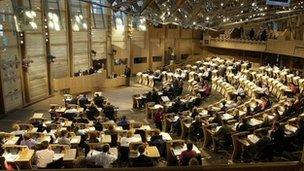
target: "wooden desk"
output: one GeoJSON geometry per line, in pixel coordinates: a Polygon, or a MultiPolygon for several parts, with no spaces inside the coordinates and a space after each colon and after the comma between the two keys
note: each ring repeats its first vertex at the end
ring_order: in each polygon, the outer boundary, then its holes
{"type": "MultiPolygon", "coordinates": [[[[145,150],[146,150],[145,153],[145,155],[149,156],[147,157],[155,158],[159,158],[160,156],[160,154],[156,146],[147,146],[145,150]]],[[[135,151],[130,151],[130,158],[135,158],[139,156],[139,154],[137,150],[135,151]]]]}
{"type": "Polygon", "coordinates": [[[32,161],[34,154],[34,150],[26,149],[22,150],[21,150],[18,152],[19,153],[14,155],[9,153],[5,153],[2,155],[6,160],[9,163],[17,164],[19,168],[24,169],[31,169],[32,167],[32,161]]]}
{"type": "Polygon", "coordinates": [[[106,143],[108,144],[111,143],[111,135],[107,135],[103,134],[101,136],[101,141],[99,142],[107,144],[106,143]]]}
{"type": "Polygon", "coordinates": [[[44,114],[42,113],[34,113],[32,117],[32,119],[42,119],[44,114]]]}
{"type": "Polygon", "coordinates": [[[20,137],[15,136],[13,137],[12,137],[8,139],[6,139],[4,145],[16,145],[20,138],[20,137]]]}
{"type": "Polygon", "coordinates": [[[59,91],[67,89],[70,89],[70,93],[73,94],[77,94],[81,93],[86,92],[96,91],[96,89],[107,88],[116,87],[125,85],[126,81],[126,77],[119,77],[111,79],[107,78],[106,77],[106,72],[101,72],[103,73],[97,73],[90,75],[81,76],[77,77],[68,77],[64,78],[56,79],[53,80],[54,84],[54,89],[55,91],[59,91]]]}
{"type": "Polygon", "coordinates": [[[64,167],[67,168],[71,168],[73,167],[73,163],[76,158],[77,150],[75,149],[65,149],[60,153],[55,153],[54,158],[52,159],[57,160],[62,157],[63,157],[64,167]]]}
{"type": "Polygon", "coordinates": [[[148,157],[155,158],[159,158],[160,156],[160,154],[156,146],[149,146],[147,147],[146,148],[146,154],[148,157]]]}

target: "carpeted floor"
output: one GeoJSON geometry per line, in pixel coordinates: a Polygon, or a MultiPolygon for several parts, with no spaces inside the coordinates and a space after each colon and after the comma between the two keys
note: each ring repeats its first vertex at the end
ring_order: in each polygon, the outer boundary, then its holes
{"type": "MultiPolygon", "coordinates": [[[[119,107],[118,117],[125,115],[128,118],[148,124],[153,128],[154,128],[153,122],[146,119],[146,114],[145,110],[132,109],[132,95],[135,94],[143,93],[147,92],[151,90],[151,88],[137,84],[132,84],[128,87],[122,87],[104,90],[102,91],[104,96],[108,98],[111,103],[115,106],[119,107]]],[[[48,110],[50,104],[55,103],[60,104],[64,104],[62,95],[55,95],[47,99],[39,102],[27,107],[10,112],[2,119],[0,121],[0,131],[11,131],[11,127],[14,123],[19,122],[27,122],[28,120],[34,113],[39,112],[45,113],[44,117],[49,117],[48,110]]],[[[202,150],[203,156],[210,156],[210,159],[205,159],[205,164],[222,163],[227,164],[228,160],[228,156],[225,154],[221,155],[212,153],[211,151],[202,150]]],[[[210,97],[205,100],[202,105],[204,107],[219,101],[223,98],[218,92],[213,91],[210,97]]],[[[196,146],[201,147],[200,143],[196,146]]]]}

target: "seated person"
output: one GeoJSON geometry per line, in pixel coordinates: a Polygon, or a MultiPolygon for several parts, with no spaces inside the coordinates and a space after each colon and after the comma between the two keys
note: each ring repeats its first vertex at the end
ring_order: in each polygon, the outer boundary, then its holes
{"type": "Polygon", "coordinates": [[[21,130],[19,125],[17,124],[13,124],[12,127],[13,131],[11,133],[18,136],[22,136],[24,134],[24,130],[21,130]]]}
{"type": "Polygon", "coordinates": [[[264,83],[262,86],[262,91],[266,96],[266,97],[270,95],[270,93],[268,88],[264,83]]]}
{"type": "Polygon", "coordinates": [[[140,145],[138,148],[139,156],[133,159],[132,166],[135,167],[153,167],[153,162],[151,158],[145,155],[145,147],[144,145],[140,145]]]}
{"type": "Polygon", "coordinates": [[[220,129],[213,135],[217,137],[216,139],[218,140],[217,142],[220,147],[227,148],[231,145],[232,145],[231,130],[231,128],[227,125],[227,121],[226,120],[222,120],[222,127],[221,125],[220,129]]]}
{"type": "Polygon", "coordinates": [[[94,167],[111,168],[113,163],[116,161],[117,157],[110,153],[110,146],[108,145],[104,145],[101,152],[94,155],[94,154],[92,155],[88,154],[87,159],[89,162],[93,163],[94,167]]]}
{"type": "Polygon", "coordinates": [[[281,126],[279,122],[274,122],[272,126],[272,128],[270,132],[271,141],[273,142],[274,146],[274,150],[276,150],[276,151],[281,153],[283,149],[282,150],[282,145],[284,141],[284,135],[285,135],[283,126],[281,126]]]}
{"type": "Polygon", "coordinates": [[[193,144],[190,142],[188,142],[187,145],[187,150],[186,150],[181,153],[179,160],[180,158],[180,165],[183,166],[188,166],[189,164],[190,159],[196,157],[197,155],[197,154],[193,149],[193,144]]]}
{"type": "Polygon", "coordinates": [[[49,142],[53,143],[56,139],[56,136],[55,135],[52,131],[51,127],[49,126],[47,126],[45,130],[45,134],[46,136],[50,136],[51,137],[51,141],[49,142]]]}
{"type": "Polygon", "coordinates": [[[102,108],[104,107],[103,102],[104,104],[104,98],[97,93],[96,92],[94,99],[93,98],[94,103],[97,107],[102,108]]]}
{"type": "Polygon", "coordinates": [[[65,112],[62,116],[62,117],[66,118],[71,121],[74,120],[75,117],[78,112],[79,111],[75,108],[71,108],[73,107],[68,106],[66,111],[65,112]]]}
{"type": "Polygon", "coordinates": [[[196,142],[202,139],[204,135],[203,132],[203,127],[202,122],[199,116],[196,116],[195,118],[195,122],[192,123],[190,127],[189,136],[190,140],[194,141],[195,142],[196,142]]]}
{"type": "Polygon", "coordinates": [[[37,142],[33,139],[31,137],[28,133],[26,133],[23,138],[23,139],[20,143],[20,145],[24,145],[31,149],[35,147],[36,143],[37,142]]]}
{"type": "Polygon", "coordinates": [[[129,130],[130,128],[130,124],[126,116],[122,116],[121,120],[116,124],[119,126],[120,126],[125,130],[129,130]]]}
{"type": "Polygon", "coordinates": [[[265,159],[268,154],[266,153],[271,149],[267,149],[266,151],[267,146],[271,143],[271,140],[269,136],[268,135],[268,131],[266,130],[262,130],[261,132],[261,136],[262,136],[256,143],[249,146],[249,151],[248,155],[249,153],[248,157],[254,160],[261,160],[265,159]]]}
{"type": "Polygon", "coordinates": [[[80,107],[83,108],[84,108],[85,111],[87,107],[86,105],[89,104],[88,98],[87,98],[85,94],[81,96],[78,101],[80,107]]]}
{"type": "Polygon", "coordinates": [[[56,107],[55,106],[51,106],[50,111],[49,109],[49,113],[52,119],[59,118],[60,117],[60,113],[56,112],[56,107]]]}
{"type": "Polygon", "coordinates": [[[96,116],[97,118],[99,114],[99,112],[95,105],[93,104],[95,103],[91,103],[89,107],[86,109],[86,113],[89,120],[96,120],[96,116]]]}
{"type": "Polygon", "coordinates": [[[242,97],[240,98],[244,98],[245,97],[245,93],[243,88],[241,87],[243,86],[239,86],[236,92],[237,92],[237,96],[242,97]]]}
{"type": "Polygon", "coordinates": [[[203,97],[209,97],[211,93],[211,89],[212,91],[210,84],[206,81],[205,80],[204,85],[202,88],[201,95],[203,97]]]}
{"type": "Polygon", "coordinates": [[[98,133],[96,132],[91,132],[89,135],[89,137],[87,141],[85,142],[90,143],[99,143],[98,137],[98,133]]]}
{"type": "Polygon", "coordinates": [[[209,122],[211,123],[215,123],[219,126],[222,125],[222,120],[219,113],[217,112],[215,112],[213,116],[213,119],[209,122]]]}
{"type": "Polygon", "coordinates": [[[158,103],[159,101],[159,96],[155,89],[152,89],[151,98],[151,102],[153,102],[158,103]]]}
{"type": "Polygon", "coordinates": [[[176,134],[175,133],[179,136],[181,135],[181,120],[183,117],[182,113],[178,113],[178,119],[174,122],[170,125],[172,125],[170,133],[172,134],[176,134]]]}
{"type": "Polygon", "coordinates": [[[152,143],[158,140],[162,140],[163,139],[161,134],[160,136],[160,130],[158,129],[157,128],[152,136],[151,136],[150,140],[152,143]]]}
{"type": "Polygon", "coordinates": [[[226,112],[228,110],[228,106],[226,101],[224,100],[222,100],[221,105],[221,109],[219,110],[226,112]]]}
{"type": "Polygon", "coordinates": [[[291,93],[294,95],[298,93],[299,91],[299,87],[296,85],[292,83],[289,83],[288,85],[291,90],[291,93]]]}
{"type": "Polygon", "coordinates": [[[71,145],[70,140],[68,137],[68,131],[66,130],[62,130],[60,133],[60,137],[58,138],[57,143],[61,145],[69,145],[70,146],[71,145]]]}
{"type": "Polygon", "coordinates": [[[250,131],[248,130],[252,127],[251,126],[248,122],[247,118],[243,117],[241,117],[239,122],[236,127],[236,131],[239,132],[250,131]]]}
{"type": "Polygon", "coordinates": [[[260,105],[261,107],[261,111],[263,111],[268,108],[270,107],[270,100],[269,102],[268,98],[262,97],[261,99],[262,101],[260,105]]]}
{"type": "Polygon", "coordinates": [[[293,106],[294,106],[295,112],[298,113],[302,113],[303,111],[304,99],[302,94],[299,94],[296,99],[293,106]]]}
{"type": "Polygon", "coordinates": [[[262,105],[260,104],[256,101],[255,104],[255,106],[253,110],[253,114],[254,112],[255,114],[261,112],[262,110],[262,105]]]}
{"type": "Polygon", "coordinates": [[[240,96],[238,96],[236,100],[236,106],[242,105],[244,102],[240,96]]]}
{"type": "Polygon", "coordinates": [[[252,112],[250,104],[246,104],[246,111],[245,116],[251,116],[253,114],[253,110],[252,112]]]}
{"type": "Polygon", "coordinates": [[[199,116],[199,113],[197,109],[197,107],[195,107],[192,109],[191,116],[193,118],[195,118],[198,114],[199,116]]]}
{"type": "Polygon", "coordinates": [[[103,120],[100,116],[98,119],[97,117],[97,121],[94,123],[94,127],[96,131],[103,131],[103,126],[102,122],[103,124],[103,120]]]}
{"type": "Polygon", "coordinates": [[[46,168],[48,164],[52,163],[53,161],[54,155],[54,151],[50,150],[49,147],[49,143],[47,141],[43,141],[41,144],[41,150],[36,151],[35,155],[36,163],[37,167],[40,168],[46,168]]]}
{"type": "Polygon", "coordinates": [[[89,123],[90,122],[88,118],[84,116],[84,114],[83,113],[79,113],[78,117],[74,118],[73,122],[76,123],[89,123]]]}
{"type": "Polygon", "coordinates": [[[114,120],[115,121],[116,120],[115,116],[115,112],[114,108],[111,104],[111,103],[108,102],[106,106],[105,106],[103,111],[106,117],[110,120],[114,120]]]}
{"type": "Polygon", "coordinates": [[[105,134],[108,135],[112,135],[117,133],[115,130],[113,125],[109,125],[108,129],[105,131],[105,134]]]}
{"type": "Polygon", "coordinates": [[[234,109],[233,114],[233,119],[238,120],[240,119],[240,111],[238,109],[234,109]]]}
{"type": "Polygon", "coordinates": [[[126,137],[122,137],[120,140],[120,143],[121,147],[129,147],[129,144],[133,142],[137,142],[136,141],[133,137],[133,132],[132,131],[128,131],[127,134],[127,136],[126,137]]]}

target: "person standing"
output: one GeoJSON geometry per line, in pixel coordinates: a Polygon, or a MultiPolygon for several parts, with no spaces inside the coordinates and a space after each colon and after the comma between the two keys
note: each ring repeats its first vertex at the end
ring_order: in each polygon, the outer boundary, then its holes
{"type": "Polygon", "coordinates": [[[253,28],[252,28],[249,33],[249,36],[250,40],[253,40],[255,36],[255,32],[253,28]]]}
{"type": "Polygon", "coordinates": [[[127,65],[125,68],[124,74],[126,77],[126,86],[130,86],[130,80],[131,74],[131,70],[127,65]]]}

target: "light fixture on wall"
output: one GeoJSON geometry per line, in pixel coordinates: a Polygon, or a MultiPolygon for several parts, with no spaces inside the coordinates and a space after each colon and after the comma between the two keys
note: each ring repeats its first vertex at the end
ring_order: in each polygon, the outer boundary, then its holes
{"type": "Polygon", "coordinates": [[[32,60],[28,57],[24,58],[22,61],[22,65],[23,69],[27,71],[27,69],[31,66],[29,65],[35,61],[32,60]]]}
{"type": "Polygon", "coordinates": [[[48,15],[48,24],[49,28],[54,30],[56,31],[60,31],[61,27],[60,29],[60,23],[58,15],[55,13],[49,12],[48,15]]]}
{"type": "Polygon", "coordinates": [[[56,58],[54,55],[50,54],[47,55],[48,62],[54,62],[54,58],[55,60],[56,58]]]}

